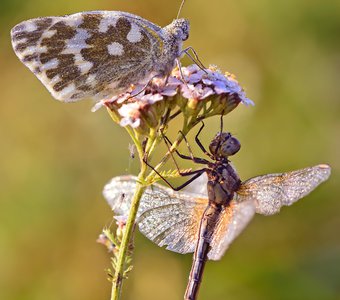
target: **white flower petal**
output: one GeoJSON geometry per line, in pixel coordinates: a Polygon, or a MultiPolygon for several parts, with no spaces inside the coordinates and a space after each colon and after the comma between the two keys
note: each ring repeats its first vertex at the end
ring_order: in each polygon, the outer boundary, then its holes
{"type": "Polygon", "coordinates": [[[106,102],[105,100],[101,100],[96,103],[95,104],[91,109],[91,112],[95,112],[97,111],[104,106],[105,106],[105,102],[106,102]]]}

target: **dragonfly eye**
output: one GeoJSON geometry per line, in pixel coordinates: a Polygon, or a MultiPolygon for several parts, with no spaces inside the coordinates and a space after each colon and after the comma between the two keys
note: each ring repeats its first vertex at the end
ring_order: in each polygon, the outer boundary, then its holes
{"type": "Polygon", "coordinates": [[[222,158],[224,157],[225,158],[229,156],[233,155],[239,151],[241,146],[239,141],[228,132],[228,133],[223,132],[225,133],[221,133],[217,134],[210,144],[209,147],[210,151],[214,156],[222,158]]]}
{"type": "Polygon", "coordinates": [[[234,137],[230,136],[222,145],[221,143],[220,152],[221,156],[230,156],[236,154],[240,149],[241,145],[239,141],[234,137]]]}

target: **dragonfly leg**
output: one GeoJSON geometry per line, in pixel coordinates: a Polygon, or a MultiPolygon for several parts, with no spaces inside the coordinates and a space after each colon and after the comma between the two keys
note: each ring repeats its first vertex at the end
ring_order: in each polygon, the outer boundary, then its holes
{"type": "Polygon", "coordinates": [[[222,112],[220,120],[220,131],[219,140],[217,146],[217,148],[219,148],[222,141],[223,124],[223,112],[222,112]]]}
{"type": "MultiPolygon", "coordinates": [[[[194,157],[191,151],[191,156],[184,155],[182,154],[176,149],[175,152],[179,157],[183,159],[190,160],[194,161],[196,163],[203,164],[207,164],[210,163],[206,160],[202,158],[194,157]]],[[[171,155],[177,167],[177,164],[173,156],[171,151],[170,150],[169,143],[171,147],[172,145],[172,143],[167,136],[166,136],[162,133],[164,140],[169,152],[171,155]]],[[[191,150],[190,147],[189,149],[191,150]]]]}
{"type": "Polygon", "coordinates": [[[175,187],[163,176],[152,166],[148,163],[147,159],[144,157],[143,159],[144,163],[154,171],[165,183],[175,191],[178,191],[182,189],[192,182],[193,181],[200,176],[206,171],[206,168],[201,169],[192,171],[183,172],[179,173],[182,176],[189,176],[194,175],[194,176],[181,185],[177,187],[175,187]]]}
{"type": "Polygon", "coordinates": [[[212,159],[213,159],[213,156],[208,152],[200,141],[198,137],[205,126],[204,122],[202,122],[202,124],[198,132],[195,137],[195,140],[197,144],[200,148],[202,151],[204,153],[209,157],[212,159]]]}
{"type": "Polygon", "coordinates": [[[160,128],[160,132],[163,133],[164,128],[166,125],[169,119],[171,110],[169,109],[171,108],[168,108],[165,114],[162,116],[160,124],[161,125],[160,128]]]}

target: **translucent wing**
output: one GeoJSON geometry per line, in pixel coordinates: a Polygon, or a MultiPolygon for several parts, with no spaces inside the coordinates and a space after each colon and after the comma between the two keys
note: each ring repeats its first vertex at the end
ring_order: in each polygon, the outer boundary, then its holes
{"type": "MultiPolygon", "coordinates": [[[[181,253],[187,253],[194,252],[197,241],[200,221],[203,213],[208,204],[208,200],[203,194],[199,194],[176,192],[161,185],[155,184],[146,189],[141,199],[139,210],[137,216],[137,221],[140,231],[148,238],[160,246],[167,245],[166,249],[181,253]]],[[[127,215],[130,207],[132,198],[135,190],[137,178],[132,176],[114,177],[104,188],[103,194],[116,215],[127,215]]]]}
{"type": "Polygon", "coordinates": [[[121,12],[99,11],[93,11],[58,17],[49,17],[33,19],[20,23],[12,29],[11,34],[14,51],[20,59],[39,79],[56,99],[68,102],[90,97],[102,99],[116,94],[125,89],[132,83],[137,83],[142,80],[147,80],[151,76],[153,57],[158,54],[162,42],[158,35],[161,28],[152,23],[134,15],[121,12]]]}
{"type": "Polygon", "coordinates": [[[255,203],[257,213],[265,215],[271,215],[279,212],[282,206],[288,206],[310,193],[313,190],[321,183],[329,178],[331,170],[330,166],[325,164],[321,164],[316,166],[285,173],[277,174],[271,174],[255,177],[248,180],[243,183],[238,191],[238,201],[243,201],[246,199],[252,199],[255,203]]]}
{"type": "Polygon", "coordinates": [[[223,255],[233,241],[244,229],[255,214],[255,206],[253,200],[245,200],[241,202],[237,201],[234,199],[222,212],[218,223],[215,229],[211,243],[211,248],[208,254],[208,258],[212,260],[217,260],[221,259],[223,255]]]}
{"type": "Polygon", "coordinates": [[[202,174],[187,186],[185,187],[185,191],[188,192],[204,195],[207,197],[207,184],[208,178],[206,173],[205,172],[202,174]]]}
{"type": "Polygon", "coordinates": [[[330,176],[330,166],[323,164],[291,172],[277,174],[271,174],[252,178],[243,183],[229,206],[221,213],[221,217],[215,230],[211,244],[211,249],[208,255],[208,259],[217,260],[221,258],[231,243],[240,233],[246,226],[253,216],[255,212],[266,215],[271,215],[279,212],[281,207],[290,205],[305,196],[330,176]]]}

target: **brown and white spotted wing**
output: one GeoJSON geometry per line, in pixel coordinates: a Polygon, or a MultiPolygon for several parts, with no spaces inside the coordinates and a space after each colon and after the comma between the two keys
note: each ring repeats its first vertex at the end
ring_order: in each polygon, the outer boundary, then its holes
{"type": "MultiPolygon", "coordinates": [[[[166,249],[183,254],[186,253],[194,252],[197,241],[200,222],[203,213],[208,204],[208,199],[204,195],[185,192],[176,192],[157,183],[146,189],[141,199],[139,210],[137,216],[137,223],[141,232],[148,238],[160,246],[167,246],[166,249]]],[[[120,215],[127,216],[136,185],[137,178],[132,176],[114,177],[104,188],[103,194],[116,215],[120,215]]]]}
{"type": "Polygon", "coordinates": [[[264,175],[252,178],[242,183],[230,205],[222,213],[219,222],[215,230],[210,252],[208,254],[209,259],[217,260],[221,258],[231,243],[245,227],[251,219],[255,212],[264,215],[271,215],[279,212],[282,206],[288,206],[310,193],[313,190],[321,183],[329,178],[331,170],[328,165],[322,164],[316,166],[285,173],[264,175]]]}
{"type": "Polygon", "coordinates": [[[85,98],[101,99],[114,95],[128,87],[132,83],[137,83],[142,80],[147,80],[153,70],[155,57],[160,55],[162,40],[157,36],[161,28],[154,24],[132,14],[111,11],[93,11],[58,17],[48,17],[33,19],[20,23],[12,29],[11,34],[14,51],[20,59],[39,79],[56,99],[67,102],[76,101],[85,98]]]}

